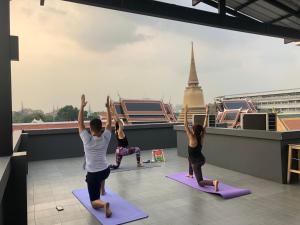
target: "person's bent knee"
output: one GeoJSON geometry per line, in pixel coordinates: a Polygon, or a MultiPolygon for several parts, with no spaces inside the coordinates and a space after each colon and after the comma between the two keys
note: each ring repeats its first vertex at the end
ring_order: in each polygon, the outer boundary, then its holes
{"type": "Polygon", "coordinates": [[[202,187],[206,186],[205,185],[205,184],[204,180],[198,180],[200,181],[197,180],[198,185],[202,187]]]}

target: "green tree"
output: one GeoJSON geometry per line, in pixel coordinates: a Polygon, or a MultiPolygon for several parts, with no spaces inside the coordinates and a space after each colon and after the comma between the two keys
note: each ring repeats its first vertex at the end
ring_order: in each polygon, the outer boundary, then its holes
{"type": "Polygon", "coordinates": [[[13,112],[13,116],[12,114],[13,118],[13,123],[22,123],[23,121],[23,114],[22,116],[21,112],[13,112]]]}
{"type": "Polygon", "coordinates": [[[54,116],[49,114],[45,114],[45,118],[44,122],[55,122],[55,117],[54,116]]]}
{"type": "MultiPolygon", "coordinates": [[[[62,108],[58,110],[55,120],[58,121],[76,121],[78,119],[78,115],[79,111],[77,107],[73,107],[72,105],[67,105],[62,108]]],[[[85,112],[85,117],[86,119],[87,112],[85,112]]]]}
{"type": "Polygon", "coordinates": [[[45,116],[43,111],[39,110],[33,110],[29,109],[25,112],[20,111],[18,112],[13,112],[13,122],[16,123],[31,123],[34,119],[39,120],[45,121],[45,116]]]}
{"type": "Polygon", "coordinates": [[[94,113],[90,113],[88,117],[86,114],[86,119],[90,120],[95,118],[99,118],[99,114],[96,112],[92,112],[94,113]]]}
{"type": "Polygon", "coordinates": [[[23,121],[23,123],[31,123],[34,119],[39,120],[45,121],[45,117],[43,113],[39,112],[37,112],[24,116],[23,121]]]}

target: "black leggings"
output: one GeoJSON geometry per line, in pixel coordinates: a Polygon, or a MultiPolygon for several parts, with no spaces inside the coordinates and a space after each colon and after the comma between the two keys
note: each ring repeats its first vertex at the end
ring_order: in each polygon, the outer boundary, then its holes
{"type": "Polygon", "coordinates": [[[110,173],[110,168],[107,168],[107,169],[97,172],[92,173],[90,172],[87,173],[86,178],[90,200],[91,202],[96,200],[100,199],[100,187],[102,182],[107,179],[110,173]]]}
{"type": "Polygon", "coordinates": [[[196,178],[198,184],[202,187],[206,185],[213,186],[213,181],[211,180],[203,180],[202,169],[202,167],[205,163],[205,161],[203,161],[196,163],[192,163],[189,158],[189,175],[193,175],[194,174],[196,178]]]}

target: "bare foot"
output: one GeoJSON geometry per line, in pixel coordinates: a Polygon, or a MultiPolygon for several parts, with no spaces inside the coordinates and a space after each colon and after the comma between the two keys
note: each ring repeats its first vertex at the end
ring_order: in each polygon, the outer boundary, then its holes
{"type": "Polygon", "coordinates": [[[215,191],[218,192],[219,190],[219,181],[218,180],[214,180],[213,182],[214,188],[215,186],[215,191]]]}
{"type": "Polygon", "coordinates": [[[137,166],[138,167],[142,167],[145,166],[141,163],[138,163],[137,166]]]}
{"type": "Polygon", "coordinates": [[[109,206],[110,206],[109,202],[108,202],[104,205],[105,215],[107,218],[111,217],[112,213],[112,211],[111,211],[109,206]]]}
{"type": "Polygon", "coordinates": [[[186,174],[186,177],[191,178],[193,178],[193,175],[188,174],[187,176],[186,174]]]}

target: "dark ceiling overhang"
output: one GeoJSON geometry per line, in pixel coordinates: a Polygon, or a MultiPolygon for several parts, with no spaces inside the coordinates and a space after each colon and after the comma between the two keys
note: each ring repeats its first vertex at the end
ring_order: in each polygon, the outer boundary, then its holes
{"type": "MultiPolygon", "coordinates": [[[[300,40],[300,30],[292,28],[257,21],[250,17],[246,18],[247,16],[225,6],[225,0],[220,0],[218,3],[210,0],[202,0],[201,2],[209,3],[214,5],[218,4],[219,9],[219,13],[214,13],[192,8],[151,0],[63,0],[65,1],[87,5],[104,8],[127,12],[137,14],[149,16],[195,24],[208,26],[225,29],[249,33],[273,37],[295,39],[300,40]],[[229,10],[235,11],[235,13],[239,13],[240,15],[229,16],[225,13],[232,14],[229,10]]],[[[248,2],[255,2],[253,0],[248,2]]]]}

